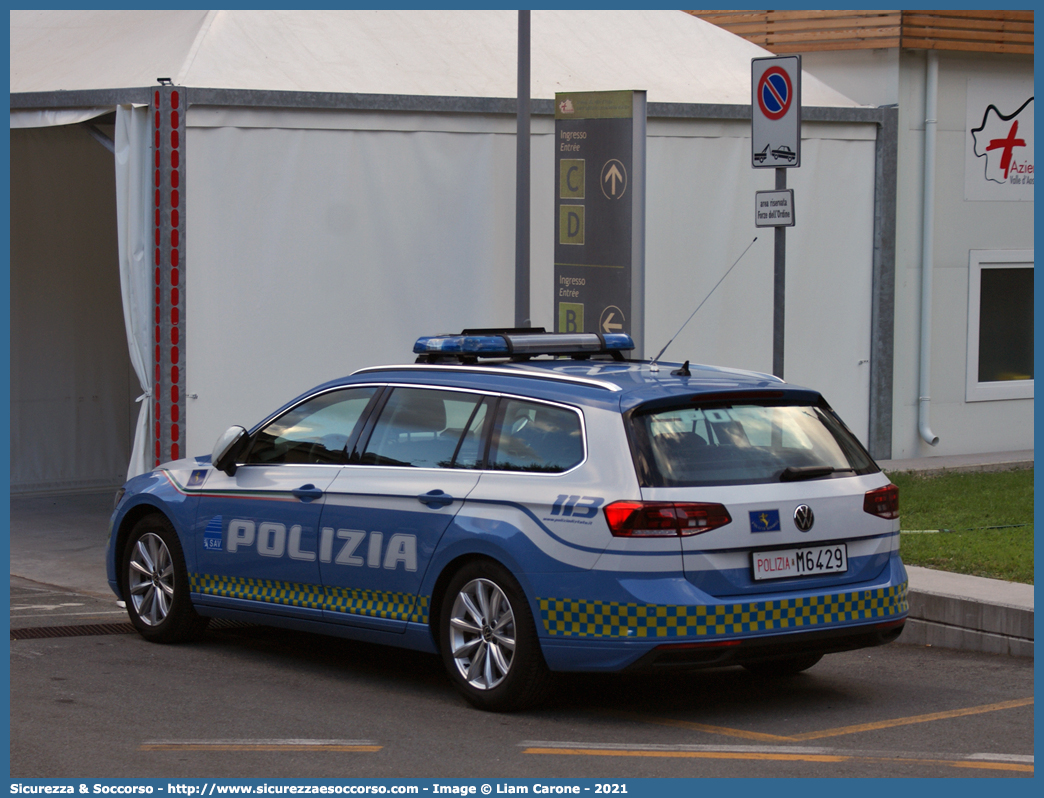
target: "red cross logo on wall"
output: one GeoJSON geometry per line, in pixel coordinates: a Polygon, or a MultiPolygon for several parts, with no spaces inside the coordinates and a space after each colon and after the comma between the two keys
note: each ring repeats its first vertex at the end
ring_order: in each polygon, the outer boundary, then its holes
{"type": "Polygon", "coordinates": [[[982,176],[986,181],[1002,185],[1031,187],[1034,182],[1034,130],[1033,97],[1031,96],[1011,113],[1005,114],[993,103],[986,107],[980,126],[970,128],[974,156],[981,159],[982,176]]]}
{"type": "Polygon", "coordinates": [[[1014,147],[1026,147],[1026,142],[1022,139],[1015,138],[1018,128],[1018,122],[1016,119],[1012,125],[1005,139],[991,139],[986,149],[987,152],[997,149],[1002,149],[1002,154],[1000,164],[1005,179],[1007,180],[1011,162],[1014,147]]]}

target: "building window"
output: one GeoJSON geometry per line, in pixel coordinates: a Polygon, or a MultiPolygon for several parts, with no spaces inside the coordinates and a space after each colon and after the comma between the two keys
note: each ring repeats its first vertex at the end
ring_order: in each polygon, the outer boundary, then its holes
{"type": "Polygon", "coordinates": [[[966,401],[982,401],[1033,398],[1033,250],[971,250],[969,263],[968,350],[966,401]]]}

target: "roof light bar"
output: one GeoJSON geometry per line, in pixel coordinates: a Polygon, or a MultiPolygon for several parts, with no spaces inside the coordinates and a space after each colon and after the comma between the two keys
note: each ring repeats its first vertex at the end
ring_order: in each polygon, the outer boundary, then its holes
{"type": "Polygon", "coordinates": [[[570,333],[511,333],[480,335],[449,335],[420,337],[413,347],[414,354],[465,357],[503,357],[545,355],[569,355],[580,356],[621,353],[635,349],[633,340],[626,334],[570,333]]]}

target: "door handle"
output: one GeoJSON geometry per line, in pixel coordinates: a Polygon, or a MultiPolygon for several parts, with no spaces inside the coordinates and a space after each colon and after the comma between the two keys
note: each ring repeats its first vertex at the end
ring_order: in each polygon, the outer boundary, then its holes
{"type": "Polygon", "coordinates": [[[292,494],[303,502],[310,502],[323,496],[323,491],[317,488],[313,484],[309,483],[292,490],[292,494]]]}
{"type": "Polygon", "coordinates": [[[451,495],[445,493],[440,489],[435,489],[425,494],[422,494],[417,497],[420,502],[433,509],[440,509],[453,503],[454,499],[451,495]]]}

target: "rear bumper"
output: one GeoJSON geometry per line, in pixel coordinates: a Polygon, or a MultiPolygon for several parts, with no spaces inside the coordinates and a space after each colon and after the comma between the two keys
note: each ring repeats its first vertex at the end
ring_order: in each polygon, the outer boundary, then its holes
{"type": "Polygon", "coordinates": [[[653,671],[709,668],[781,659],[808,654],[826,654],[877,646],[892,642],[900,636],[906,621],[905,617],[867,627],[828,629],[767,637],[698,643],[664,644],[653,649],[627,667],[626,671],[653,671]]]}
{"type": "Polygon", "coordinates": [[[801,654],[836,652],[884,644],[899,637],[909,611],[907,574],[898,556],[893,556],[884,572],[874,582],[841,589],[760,596],[745,602],[725,602],[708,597],[706,602],[670,604],[579,600],[539,600],[539,624],[542,628],[541,643],[545,658],[552,671],[621,671],[635,668],[708,667],[781,658],[801,654]]]}

